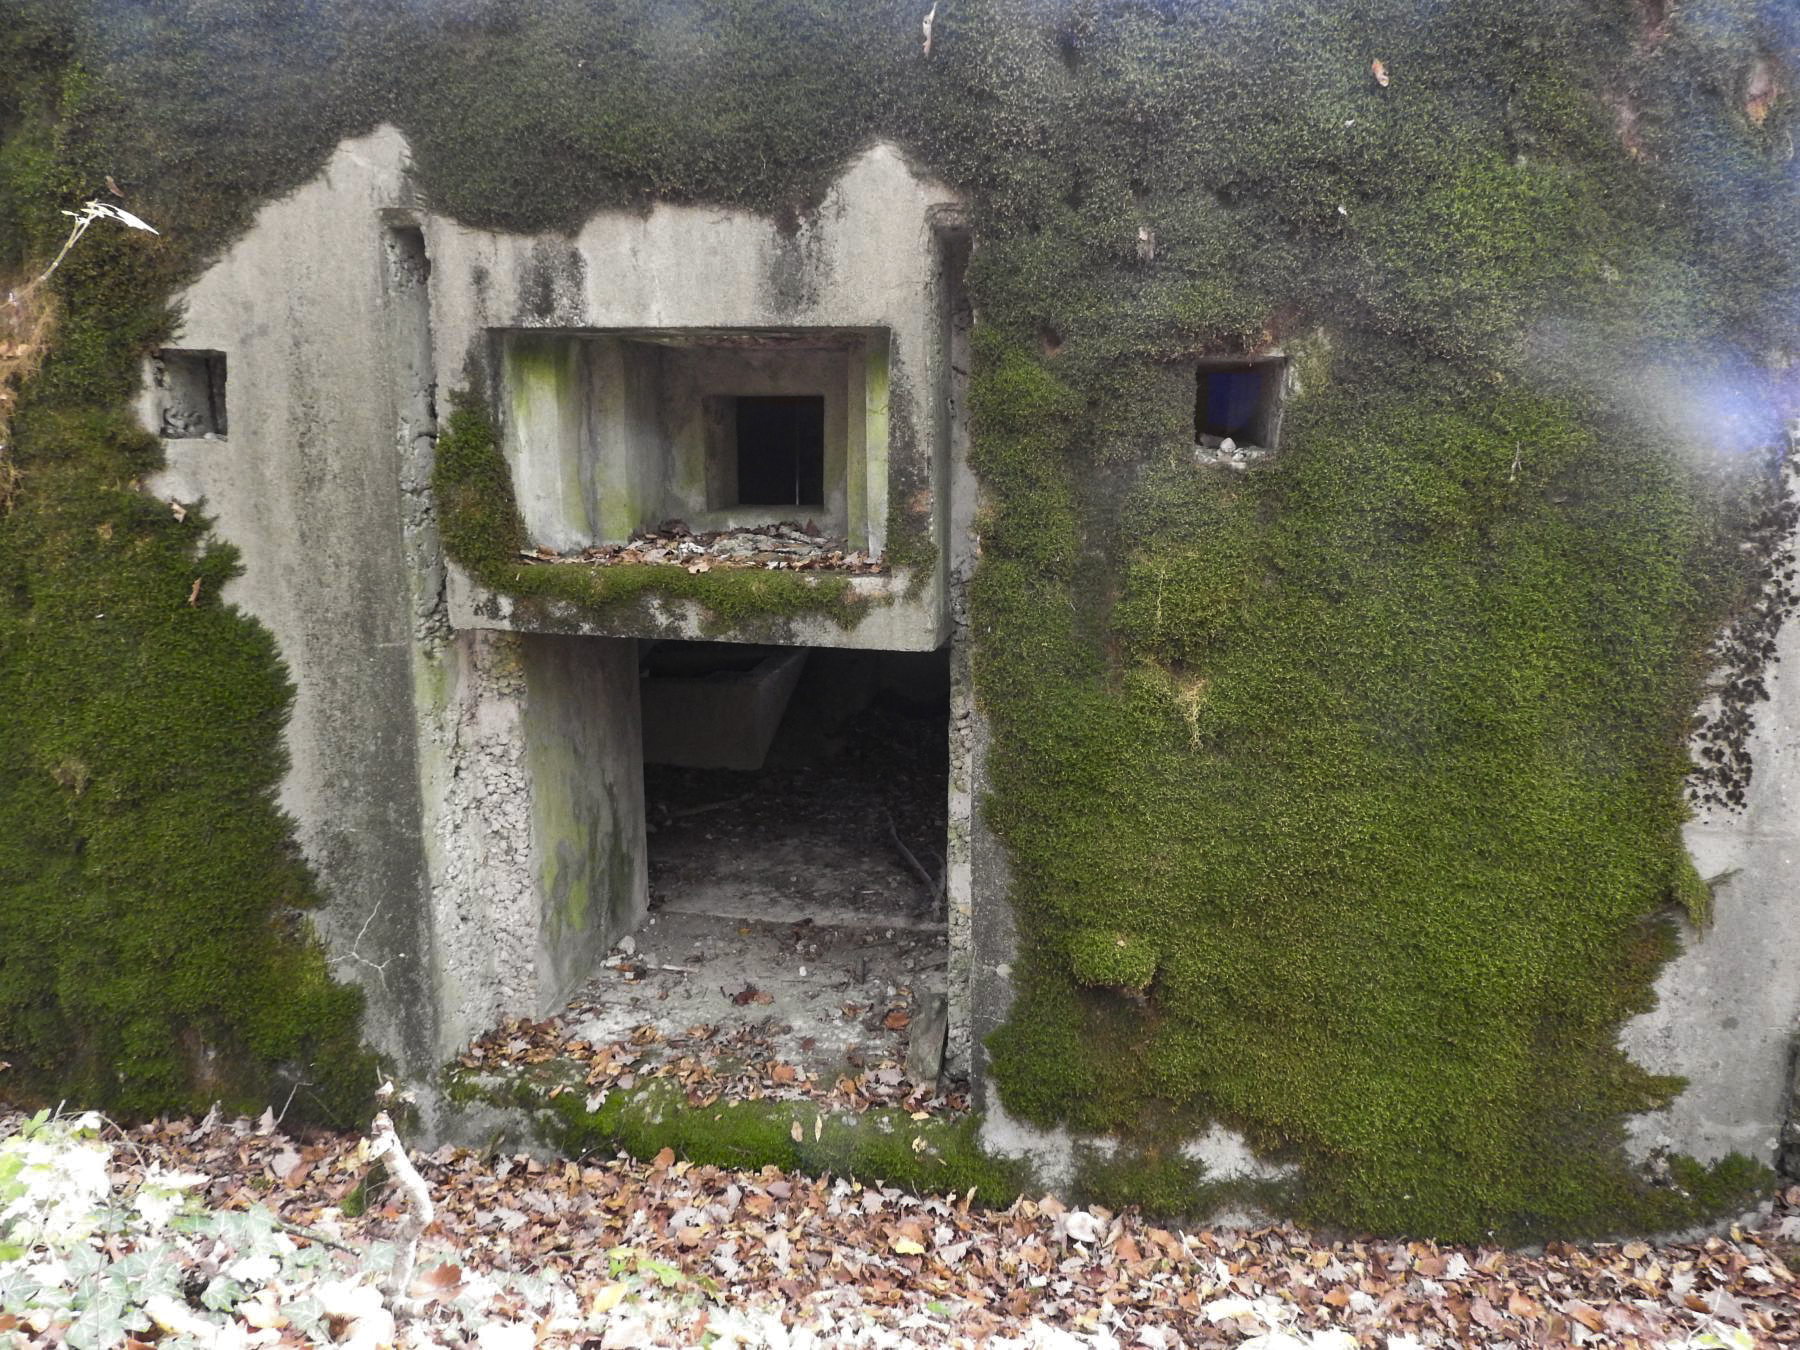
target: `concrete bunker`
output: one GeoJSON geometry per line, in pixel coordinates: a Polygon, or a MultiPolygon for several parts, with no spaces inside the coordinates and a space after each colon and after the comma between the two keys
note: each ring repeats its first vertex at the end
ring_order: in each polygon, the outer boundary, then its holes
{"type": "MultiPolygon", "coordinates": [[[[884,1019],[921,988],[946,1001],[950,1073],[973,1074],[973,736],[961,596],[973,559],[977,489],[966,465],[967,233],[959,197],[883,144],[859,154],[800,225],[747,211],[676,205],[597,213],[571,234],[523,236],[468,226],[431,210],[415,191],[405,139],[388,127],[340,148],[326,174],[260,214],[252,231],[184,294],[181,332],[148,368],[139,416],[166,440],[157,496],[207,503],[218,533],[244,553],[230,598],[270,627],[298,687],[282,799],[330,903],[316,919],[335,974],[364,988],[369,1039],[401,1072],[422,1080],[496,1022],[556,1012],[591,979],[616,977],[621,938],[687,960],[661,937],[673,919],[649,908],[649,865],[661,872],[671,839],[654,797],[645,815],[645,675],[691,641],[783,644],[753,664],[794,683],[788,699],[764,693],[762,768],[651,767],[651,772],[770,774],[787,764],[784,725],[827,722],[821,681],[893,695],[904,653],[959,670],[948,751],[942,674],[934,725],[916,736],[952,765],[935,778],[933,824],[896,809],[896,831],[934,881],[948,872],[948,914],[868,914],[870,972],[853,999],[887,1059],[903,1048],[884,1019]],[[663,567],[678,578],[700,536],[741,532],[725,565],[754,581],[761,551],[803,559],[845,612],[727,610],[686,589],[649,584],[635,603],[599,604],[519,592],[474,571],[444,543],[450,505],[432,487],[442,433],[465,390],[485,403],[531,548],[561,549],[563,566],[663,567]],[[748,483],[776,457],[757,418],[789,409],[787,492],[748,483]],[[664,556],[583,558],[677,519],[664,556]],[[278,323],[243,298],[272,275],[289,275],[278,323]],[[903,941],[937,945],[915,971],[884,961],[903,941]],[[233,455],[217,454],[229,356],[233,455]],[[790,440],[804,408],[805,456],[790,440]]],[[[895,907],[930,908],[889,839],[885,815],[866,812],[859,847],[892,872],[895,907]]],[[[722,952],[702,975],[659,974],[718,1005],[736,960],[722,952]]],[[[779,923],[794,970],[821,966],[789,938],[823,926],[824,905],[808,903],[813,924],[779,923]]],[[[752,921],[697,915],[729,938],[752,921]]],[[[700,735],[699,755],[719,755],[724,733],[700,735]]],[[[682,819],[716,830],[723,810],[682,819]]],[[[820,815],[783,807],[796,830],[820,815]]]]}

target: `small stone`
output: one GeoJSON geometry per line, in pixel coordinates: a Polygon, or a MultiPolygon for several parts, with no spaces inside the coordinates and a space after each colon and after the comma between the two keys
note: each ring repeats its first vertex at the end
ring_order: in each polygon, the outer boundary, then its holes
{"type": "Polygon", "coordinates": [[[617,950],[628,956],[634,954],[636,950],[636,943],[634,937],[627,935],[617,943],[617,950]]]}

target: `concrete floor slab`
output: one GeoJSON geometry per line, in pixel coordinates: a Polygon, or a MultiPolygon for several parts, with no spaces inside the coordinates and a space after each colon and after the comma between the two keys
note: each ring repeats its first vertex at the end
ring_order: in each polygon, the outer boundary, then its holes
{"type": "Polygon", "coordinates": [[[903,1073],[914,1015],[943,993],[948,953],[942,932],[761,921],[662,910],[653,912],[634,937],[625,941],[571,1003],[564,1017],[571,1034],[598,1044],[632,1039],[643,1027],[654,1027],[663,1042],[690,1038],[693,1028],[712,1028],[707,1040],[755,1046],[754,1052],[797,1067],[809,1078],[829,1084],[839,1076],[891,1069],[897,1083],[903,1073]]]}

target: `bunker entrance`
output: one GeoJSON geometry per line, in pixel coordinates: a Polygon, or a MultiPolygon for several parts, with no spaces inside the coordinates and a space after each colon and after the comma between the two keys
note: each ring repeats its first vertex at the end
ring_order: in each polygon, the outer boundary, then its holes
{"type": "Polygon", "coordinates": [[[642,643],[639,655],[650,908],[639,928],[615,950],[589,989],[582,1034],[597,1042],[638,1036],[647,1023],[667,1045],[718,1063],[786,1064],[797,1076],[764,1089],[808,1093],[849,1077],[873,1100],[929,1099],[938,1089],[946,1044],[948,968],[943,879],[948,809],[950,672],[948,651],[919,654],[684,642],[642,643]]]}
{"type": "Polygon", "coordinates": [[[651,911],[824,927],[935,930],[943,924],[943,877],[947,795],[949,678],[947,652],[903,653],[666,642],[646,645],[640,660],[651,911]]]}

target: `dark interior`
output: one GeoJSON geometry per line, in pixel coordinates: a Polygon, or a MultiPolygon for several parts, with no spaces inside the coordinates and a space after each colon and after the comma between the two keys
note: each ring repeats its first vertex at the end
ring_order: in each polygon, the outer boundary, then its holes
{"type": "Polygon", "coordinates": [[[739,505],[821,506],[824,500],[824,400],[822,396],[742,396],[736,400],[737,477],[739,505]]]}
{"type": "Polygon", "coordinates": [[[1198,375],[1195,420],[1196,439],[1203,435],[1232,438],[1241,443],[1261,444],[1264,436],[1266,393],[1265,367],[1246,365],[1238,368],[1201,370],[1198,375]]]}
{"type": "MultiPolygon", "coordinates": [[[[942,921],[947,807],[949,675],[948,652],[899,653],[813,649],[759,769],[750,770],[658,764],[647,736],[645,780],[651,907],[848,926],[935,925],[942,921]]],[[[644,656],[645,678],[731,678],[771,649],[702,643],[660,643],[644,656]]]]}

